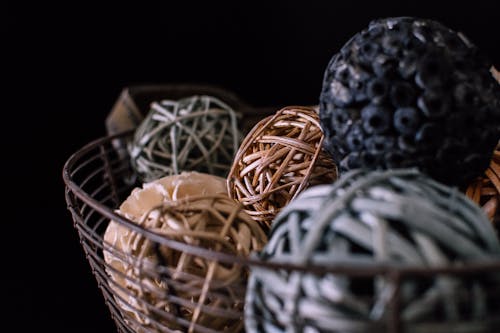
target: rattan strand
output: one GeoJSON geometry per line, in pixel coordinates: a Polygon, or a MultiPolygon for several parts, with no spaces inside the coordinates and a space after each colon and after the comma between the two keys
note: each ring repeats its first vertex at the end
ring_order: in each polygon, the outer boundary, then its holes
{"type": "Polygon", "coordinates": [[[319,123],[318,115],[312,108],[299,106],[291,106],[282,109],[257,123],[244,139],[237,153],[228,176],[228,192],[231,197],[241,202],[250,216],[263,225],[269,226],[277,213],[303,190],[310,186],[333,182],[337,176],[337,169],[332,159],[322,150],[323,135],[319,123]]]}

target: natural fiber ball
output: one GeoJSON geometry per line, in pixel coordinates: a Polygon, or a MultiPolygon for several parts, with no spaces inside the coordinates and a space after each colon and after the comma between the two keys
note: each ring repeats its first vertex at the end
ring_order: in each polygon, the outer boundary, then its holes
{"type": "Polygon", "coordinates": [[[151,110],[136,130],[133,140],[129,146],[129,151],[133,168],[139,176],[142,181],[151,181],[167,175],[178,174],[183,171],[196,171],[226,177],[241,139],[237,124],[237,113],[229,106],[216,97],[204,96],[192,96],[178,101],[166,100],[152,103],[151,110]]]}
{"type": "Polygon", "coordinates": [[[320,101],[320,112],[321,124],[325,133],[325,145],[332,155],[342,172],[360,167],[385,169],[408,167],[418,167],[421,171],[446,184],[464,186],[485,171],[500,135],[500,89],[490,73],[491,65],[467,38],[435,21],[406,17],[375,20],[366,29],[357,34],[344,45],[339,53],[333,56],[325,71],[320,101]]]}
{"type": "Polygon", "coordinates": [[[491,67],[491,69],[490,70],[493,76],[498,83],[500,83],[500,73],[495,67],[491,67]]]}
{"type": "MultiPolygon", "coordinates": [[[[104,258],[107,265],[106,270],[109,276],[109,284],[126,322],[135,332],[199,332],[201,328],[210,329],[219,332],[240,332],[243,328],[243,306],[248,270],[236,264],[228,264],[189,254],[173,247],[155,242],[151,235],[111,221],[104,236],[104,258]]],[[[215,251],[238,256],[246,257],[253,251],[260,250],[268,239],[258,224],[243,211],[241,206],[226,195],[224,179],[215,176],[192,172],[162,178],[154,182],[144,184],[143,188],[134,190],[127,200],[122,203],[118,212],[146,230],[167,240],[198,247],[205,254],[215,251]]]]}
{"type": "MultiPolygon", "coordinates": [[[[252,267],[246,299],[245,316],[246,332],[387,332],[386,321],[391,314],[390,303],[397,286],[388,279],[391,275],[351,276],[355,268],[406,267],[410,266],[419,269],[436,266],[460,266],[500,257],[500,244],[490,224],[480,208],[455,189],[441,185],[413,169],[366,172],[358,170],[347,173],[334,184],[313,187],[305,191],[281,211],[274,221],[270,240],[258,257],[269,264],[290,264],[309,269],[303,270],[273,269],[259,266],[252,267]],[[314,273],[313,266],[318,270],[343,266],[346,273],[314,273]]],[[[450,332],[448,322],[461,322],[463,332],[478,332],[482,319],[500,309],[498,302],[500,275],[483,274],[463,277],[446,275],[427,276],[411,275],[399,285],[399,306],[401,323],[410,331],[426,332],[425,327],[441,332],[450,332]]]]}
{"type": "Polygon", "coordinates": [[[336,167],[332,160],[322,148],[323,134],[320,127],[317,113],[312,108],[306,107],[294,106],[284,108],[257,123],[243,141],[237,153],[228,176],[228,191],[230,196],[243,204],[247,213],[263,225],[269,226],[278,211],[298,195],[301,191],[309,186],[333,182],[337,176],[336,167]]]}
{"type": "Polygon", "coordinates": [[[485,171],[484,175],[475,180],[467,187],[466,194],[469,198],[477,204],[480,205],[490,220],[497,231],[497,235],[500,231],[500,209],[499,211],[500,199],[500,145],[498,145],[494,153],[488,169],[485,171]]]}

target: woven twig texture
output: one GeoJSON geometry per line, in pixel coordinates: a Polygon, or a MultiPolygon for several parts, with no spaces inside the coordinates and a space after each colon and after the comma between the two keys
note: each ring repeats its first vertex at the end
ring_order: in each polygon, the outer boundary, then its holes
{"type": "MultiPolygon", "coordinates": [[[[152,234],[133,230],[112,221],[106,231],[104,257],[108,265],[109,282],[124,316],[130,327],[139,332],[240,332],[243,328],[243,307],[248,270],[234,263],[225,264],[181,251],[153,239],[152,234]]],[[[251,252],[261,250],[267,239],[260,226],[243,211],[242,206],[220,191],[225,185],[223,180],[213,176],[188,173],[167,181],[163,179],[134,192],[121,206],[120,212],[148,231],[165,239],[195,246],[205,252],[215,251],[238,256],[248,256],[251,252]],[[196,196],[196,190],[203,194],[196,196]]]]}
{"type": "Polygon", "coordinates": [[[494,78],[500,83],[500,72],[494,67],[492,67],[491,70],[491,72],[494,78]]]}
{"type": "Polygon", "coordinates": [[[303,190],[309,186],[333,182],[337,176],[336,167],[331,158],[322,150],[323,135],[319,123],[319,119],[314,109],[307,107],[293,106],[284,108],[257,123],[243,141],[237,153],[228,177],[228,190],[230,197],[238,200],[244,205],[246,212],[263,225],[269,225],[277,213],[303,190]]]}
{"type": "Polygon", "coordinates": [[[237,126],[237,119],[238,115],[231,107],[215,97],[202,95],[189,97],[178,101],[166,100],[159,102],[153,102],[149,113],[136,130],[133,141],[129,146],[130,155],[133,167],[143,181],[151,181],[166,175],[178,174],[182,171],[196,171],[226,177],[240,142],[242,136],[237,126]]]}
{"type": "Polygon", "coordinates": [[[488,168],[485,172],[483,176],[471,183],[466,190],[466,195],[476,203],[481,206],[494,226],[498,231],[500,227],[498,212],[500,196],[500,144],[494,152],[491,162],[488,168]]]}
{"type": "MultiPolygon", "coordinates": [[[[460,192],[437,183],[414,170],[402,169],[393,171],[375,172],[354,171],[344,175],[333,185],[316,186],[305,191],[281,211],[275,220],[269,242],[260,254],[261,259],[268,262],[326,266],[349,263],[350,267],[396,266],[429,267],[465,264],[500,256],[500,244],[481,209],[460,192]]],[[[246,328],[248,333],[283,332],[386,332],[385,324],[391,310],[389,304],[395,296],[399,298],[401,320],[409,332],[453,332],[451,324],[462,321],[461,332],[483,332],[481,320],[494,313],[498,315],[500,308],[498,301],[500,274],[465,277],[444,275],[424,276],[413,275],[399,284],[383,275],[365,277],[336,274],[316,274],[306,271],[273,270],[262,267],[253,267],[249,283],[246,310],[246,328]],[[428,323],[436,324],[433,329],[426,330],[418,325],[428,323]]]]}

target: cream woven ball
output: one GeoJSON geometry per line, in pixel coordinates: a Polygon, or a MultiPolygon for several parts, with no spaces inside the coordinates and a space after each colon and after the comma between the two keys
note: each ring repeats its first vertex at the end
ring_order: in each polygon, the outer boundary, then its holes
{"type": "MultiPolygon", "coordinates": [[[[252,267],[245,307],[245,324],[247,333],[332,332],[387,332],[386,321],[391,314],[389,305],[397,286],[383,275],[364,278],[336,273],[317,274],[307,270],[308,265],[324,267],[346,264],[356,267],[409,266],[421,268],[450,265],[457,266],[500,257],[500,245],[488,220],[479,207],[456,190],[437,183],[413,169],[395,170],[371,172],[356,170],[343,175],[335,184],[312,187],[304,192],[282,210],[273,223],[273,229],[268,243],[259,255],[260,259],[271,264],[295,264],[307,269],[301,270],[272,269],[258,266],[252,267]]],[[[489,315],[500,313],[500,273],[495,275],[485,275],[462,278],[446,275],[422,277],[414,276],[400,283],[400,317],[406,332],[428,332],[432,326],[432,332],[453,332],[449,325],[461,321],[460,332],[489,332],[481,321],[489,315]]]]}
{"type": "Polygon", "coordinates": [[[224,179],[211,175],[194,172],[184,172],[179,175],[167,176],[136,189],[131,194],[122,204],[118,212],[149,232],[139,231],[113,221],[109,223],[104,236],[104,257],[109,286],[126,323],[137,333],[178,332],[226,332],[234,333],[243,331],[243,309],[248,269],[235,263],[225,263],[209,259],[208,253],[220,252],[245,258],[252,252],[261,250],[268,239],[261,227],[243,211],[242,206],[226,196],[224,179]],[[202,255],[196,255],[160,243],[149,233],[153,233],[161,238],[197,247],[202,255]]]}
{"type": "Polygon", "coordinates": [[[132,141],[128,147],[133,168],[139,176],[141,181],[151,181],[167,175],[178,174],[183,171],[196,171],[226,177],[242,137],[237,124],[238,113],[233,110],[230,106],[215,97],[203,95],[196,95],[176,101],[166,100],[152,103],[150,111],[136,130],[132,141]]]}
{"type": "Polygon", "coordinates": [[[323,134],[319,124],[319,117],[313,108],[298,106],[290,106],[282,109],[257,123],[244,139],[237,153],[227,179],[229,196],[237,200],[243,204],[247,213],[262,225],[269,226],[277,213],[303,190],[310,186],[334,182],[337,177],[337,169],[332,159],[322,148],[323,134]]]}

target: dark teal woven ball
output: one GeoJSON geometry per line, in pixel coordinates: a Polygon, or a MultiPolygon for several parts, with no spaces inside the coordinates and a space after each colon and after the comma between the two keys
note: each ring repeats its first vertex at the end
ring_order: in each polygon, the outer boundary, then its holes
{"type": "Polygon", "coordinates": [[[392,317],[391,303],[397,289],[399,293],[399,320],[410,331],[424,331],[431,326],[440,332],[453,332],[453,324],[460,321],[463,332],[488,332],[488,320],[500,314],[500,274],[498,270],[485,271],[464,277],[453,275],[410,275],[398,284],[389,278],[394,270],[411,267],[424,272],[433,267],[464,266],[496,259],[500,268],[500,244],[489,221],[479,207],[455,189],[438,183],[414,169],[383,171],[352,171],[342,176],[334,185],[323,185],[310,188],[289,204],[275,219],[269,241],[258,257],[267,264],[288,264],[302,269],[283,269],[256,266],[252,268],[248,286],[245,311],[245,324],[247,333],[330,332],[388,332],[392,317]],[[327,270],[344,265],[344,273],[314,273],[319,269],[327,270]],[[388,274],[367,273],[364,277],[358,272],[383,271],[384,266],[388,274]]]}

